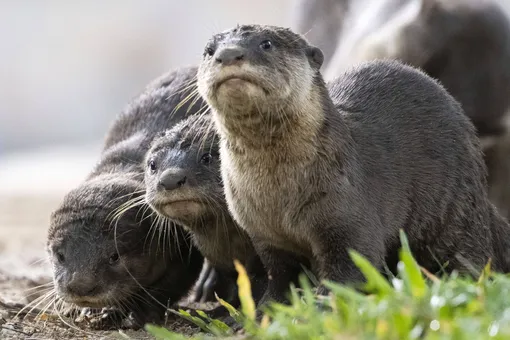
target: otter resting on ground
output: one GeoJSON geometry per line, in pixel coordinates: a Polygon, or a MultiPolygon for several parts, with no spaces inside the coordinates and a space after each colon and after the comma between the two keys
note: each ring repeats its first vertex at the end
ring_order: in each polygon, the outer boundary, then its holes
{"type": "Polygon", "coordinates": [[[147,322],[162,322],[167,305],[176,303],[189,292],[199,275],[204,260],[198,249],[189,241],[189,234],[181,228],[169,224],[161,225],[148,206],[143,204],[145,187],[143,183],[144,166],[143,160],[153,138],[160,132],[172,126],[189,114],[197,114],[203,107],[203,101],[189,102],[178,106],[190,93],[195,80],[196,68],[184,68],[169,73],[152,82],[140,96],[135,99],[115,121],[109,131],[98,163],[86,179],[67,194],[59,208],[52,214],[47,242],[48,253],[53,267],[55,288],[58,299],[77,306],[95,308],[112,307],[130,318],[123,318],[114,326],[141,327],[147,322]]]}

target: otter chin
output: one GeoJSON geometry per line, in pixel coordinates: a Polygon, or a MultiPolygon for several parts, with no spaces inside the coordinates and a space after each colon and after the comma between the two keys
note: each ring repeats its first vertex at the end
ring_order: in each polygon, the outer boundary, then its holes
{"type": "Polygon", "coordinates": [[[267,92],[259,84],[253,77],[249,77],[239,74],[241,75],[230,75],[225,77],[218,81],[215,87],[215,93],[216,99],[219,103],[232,104],[238,104],[238,100],[242,103],[246,103],[246,101],[255,99],[260,100],[265,100],[267,92]]]}
{"type": "Polygon", "coordinates": [[[111,297],[105,296],[101,296],[103,297],[92,298],[94,297],[81,298],[69,297],[65,298],[65,296],[63,299],[65,302],[73,304],[79,307],[86,308],[103,308],[108,305],[108,302],[118,300],[122,302],[123,298],[111,297]]]}
{"type": "Polygon", "coordinates": [[[192,200],[176,200],[172,201],[168,201],[163,203],[150,204],[154,207],[154,209],[166,217],[174,220],[180,222],[194,220],[201,217],[207,210],[202,203],[192,200]]]}

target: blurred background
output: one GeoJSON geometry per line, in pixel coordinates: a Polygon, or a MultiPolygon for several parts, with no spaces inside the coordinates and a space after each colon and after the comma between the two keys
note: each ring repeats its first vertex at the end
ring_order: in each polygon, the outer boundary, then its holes
{"type": "Polygon", "coordinates": [[[35,265],[27,272],[25,264],[33,262],[44,256],[44,243],[50,213],[59,203],[63,195],[82,180],[97,160],[103,138],[112,120],[151,80],[170,69],[198,62],[206,42],[212,34],[240,23],[258,23],[288,26],[291,20],[292,0],[268,0],[246,1],[222,0],[107,0],[68,1],[64,0],[0,0],[0,294],[3,282],[13,276],[42,276],[47,268],[45,264],[35,265]]]}

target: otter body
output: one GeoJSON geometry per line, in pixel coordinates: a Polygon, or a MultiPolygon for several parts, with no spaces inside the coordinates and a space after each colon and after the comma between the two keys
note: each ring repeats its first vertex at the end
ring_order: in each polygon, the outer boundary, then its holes
{"type": "Polygon", "coordinates": [[[348,248],[360,252],[380,269],[386,261],[394,269],[399,246],[399,230],[403,229],[408,235],[413,252],[420,264],[433,271],[448,262],[447,270],[465,270],[465,261],[479,270],[492,257],[495,270],[507,270],[504,254],[505,242],[501,235],[508,235],[508,227],[487,199],[485,167],[473,125],[464,114],[459,104],[434,80],[417,70],[394,61],[380,61],[364,64],[346,73],[327,89],[319,71],[323,58],[321,51],[290,30],[274,26],[242,25],[214,36],[206,47],[198,73],[198,88],[213,110],[215,125],[221,138],[220,147],[221,168],[227,202],[235,220],[248,232],[269,274],[269,285],[262,302],[268,299],[283,300],[290,281],[294,281],[300,270],[299,262],[308,261],[320,278],[341,282],[363,281],[363,276],[348,256],[348,248]]]}
{"type": "MultiPolygon", "coordinates": [[[[493,1],[465,0],[399,0],[399,6],[392,11],[393,17],[386,16],[384,22],[376,25],[377,21],[371,20],[371,8],[362,11],[356,15],[360,22],[368,22],[372,28],[362,32],[355,24],[340,37],[331,40],[331,44],[339,45],[324,73],[327,80],[333,80],[354,64],[365,61],[386,58],[397,59],[405,63],[422,69],[431,77],[439,80],[451,95],[460,102],[465,113],[473,121],[480,137],[500,135],[505,132],[504,119],[510,104],[510,66],[508,62],[510,58],[510,23],[506,14],[500,6],[493,1]],[[349,39],[356,35],[357,40],[349,39]]],[[[381,8],[392,7],[393,0],[380,1],[381,8]]],[[[327,25],[322,19],[318,19],[316,24],[327,25]]],[[[325,17],[327,21],[343,21],[325,17]]],[[[330,13],[336,7],[330,4],[330,13]]]]}
{"type": "Polygon", "coordinates": [[[143,200],[143,160],[151,141],[158,132],[172,126],[186,116],[188,108],[191,113],[200,111],[200,103],[176,107],[189,92],[189,88],[196,75],[196,68],[185,68],[170,73],[151,83],[141,95],[133,101],[116,120],[110,129],[99,161],[84,182],[69,192],[58,209],[52,214],[47,243],[48,253],[53,264],[54,280],[58,298],[81,307],[115,307],[124,313],[132,313],[135,327],[142,326],[146,322],[161,322],[168,303],[174,303],[186,295],[198,277],[203,263],[203,255],[186,239],[190,236],[182,229],[164,225],[169,229],[155,236],[152,226],[158,222],[146,206],[140,204],[143,200]]]}
{"type": "Polygon", "coordinates": [[[221,279],[230,279],[231,283],[217,284],[218,288],[223,289],[221,297],[230,301],[235,305],[239,304],[235,281],[237,273],[234,267],[234,259],[240,261],[248,270],[254,288],[252,293],[256,297],[265,291],[265,273],[263,265],[245,231],[239,228],[230,215],[224,196],[220,171],[218,138],[213,129],[210,114],[202,116],[192,116],[178,124],[162,136],[154,140],[146,158],[145,182],[146,186],[146,202],[163,217],[170,219],[181,225],[189,231],[195,244],[215,270],[223,274],[221,279]]]}

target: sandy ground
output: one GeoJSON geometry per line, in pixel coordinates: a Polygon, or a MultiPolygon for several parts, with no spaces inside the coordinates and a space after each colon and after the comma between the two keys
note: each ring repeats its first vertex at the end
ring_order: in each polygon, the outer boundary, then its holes
{"type": "MultiPolygon", "coordinates": [[[[84,319],[76,324],[75,319],[60,318],[54,315],[50,311],[43,315],[42,320],[36,319],[34,313],[23,316],[15,316],[21,309],[42,294],[35,287],[51,282],[51,268],[46,260],[45,241],[50,212],[57,207],[66,191],[80,182],[96,161],[98,146],[90,146],[82,149],[74,147],[70,149],[47,150],[29,154],[4,157],[0,161],[0,339],[123,339],[127,338],[136,339],[150,338],[144,330],[106,331],[91,330],[84,319]]],[[[178,320],[173,320],[170,327],[189,334],[197,330],[178,320]]]]}

